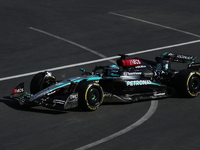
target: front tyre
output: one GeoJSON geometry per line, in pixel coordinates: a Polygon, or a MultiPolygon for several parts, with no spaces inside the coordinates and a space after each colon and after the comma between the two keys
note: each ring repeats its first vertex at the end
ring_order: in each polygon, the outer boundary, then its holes
{"type": "Polygon", "coordinates": [[[183,95],[185,97],[195,97],[199,95],[200,91],[200,73],[196,71],[189,69],[184,69],[186,70],[181,70],[175,77],[175,88],[176,92],[180,95],[183,95]]]}
{"type": "Polygon", "coordinates": [[[57,82],[55,77],[52,75],[48,73],[50,72],[39,72],[41,73],[37,73],[32,79],[30,85],[30,90],[31,94],[35,94],[45,88],[46,88],[51,85],[55,84],[57,82]]]}
{"type": "Polygon", "coordinates": [[[88,110],[93,111],[99,108],[103,101],[103,91],[100,85],[96,83],[90,82],[84,82],[80,84],[78,88],[78,105],[81,109],[86,110],[88,110]]]}

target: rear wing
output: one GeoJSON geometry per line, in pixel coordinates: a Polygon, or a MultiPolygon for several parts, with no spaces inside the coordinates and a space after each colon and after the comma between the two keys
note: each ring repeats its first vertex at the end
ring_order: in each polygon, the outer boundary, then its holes
{"type": "Polygon", "coordinates": [[[198,71],[200,67],[200,61],[199,63],[195,63],[195,61],[197,58],[197,57],[189,55],[179,54],[168,52],[167,52],[162,55],[160,56],[162,57],[157,57],[155,58],[158,64],[162,64],[163,68],[161,69],[167,69],[167,70],[171,68],[171,62],[187,63],[188,65],[188,69],[193,69],[198,71]]]}
{"type": "Polygon", "coordinates": [[[166,59],[168,59],[173,62],[188,63],[193,63],[197,58],[198,57],[190,56],[191,55],[178,54],[167,52],[165,53],[161,56],[161,58],[166,59]]]}

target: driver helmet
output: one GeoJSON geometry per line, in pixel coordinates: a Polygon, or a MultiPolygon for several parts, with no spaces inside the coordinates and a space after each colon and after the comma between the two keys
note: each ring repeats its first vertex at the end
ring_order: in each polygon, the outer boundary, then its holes
{"type": "Polygon", "coordinates": [[[116,65],[110,65],[109,68],[108,75],[114,76],[117,75],[118,77],[119,67],[116,65]]]}
{"type": "Polygon", "coordinates": [[[111,65],[108,67],[116,70],[117,70],[120,68],[116,65],[111,65]]]}

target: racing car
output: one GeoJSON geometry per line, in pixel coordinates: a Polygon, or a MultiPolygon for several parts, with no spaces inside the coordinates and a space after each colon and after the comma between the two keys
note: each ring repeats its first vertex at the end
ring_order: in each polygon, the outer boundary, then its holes
{"type": "Polygon", "coordinates": [[[190,98],[198,96],[200,92],[200,74],[198,71],[200,67],[200,63],[195,63],[196,57],[187,55],[171,53],[172,52],[167,52],[156,58],[152,61],[140,58],[132,58],[125,54],[119,54],[119,58],[114,65],[108,66],[96,66],[91,72],[87,72],[82,68],[80,69],[82,72],[80,76],[70,78],[60,81],[48,71],[36,73],[32,79],[30,85],[30,93],[24,92],[24,82],[20,83],[11,93],[10,97],[18,101],[22,105],[36,106],[39,105],[57,108],[58,106],[62,108],[68,108],[67,106],[75,105],[84,110],[97,110],[103,102],[104,99],[117,99],[124,102],[133,102],[142,100],[164,98],[169,97],[175,94],[190,98]],[[187,63],[187,69],[179,70],[172,69],[171,64],[172,62],[187,63]]]}

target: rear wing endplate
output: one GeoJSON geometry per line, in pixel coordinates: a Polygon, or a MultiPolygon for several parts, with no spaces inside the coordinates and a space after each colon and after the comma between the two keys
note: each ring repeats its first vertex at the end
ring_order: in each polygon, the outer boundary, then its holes
{"type": "Polygon", "coordinates": [[[161,58],[166,59],[168,59],[173,62],[188,63],[193,63],[197,58],[198,57],[187,55],[181,54],[177,54],[169,52],[164,53],[161,57],[161,58]]]}

